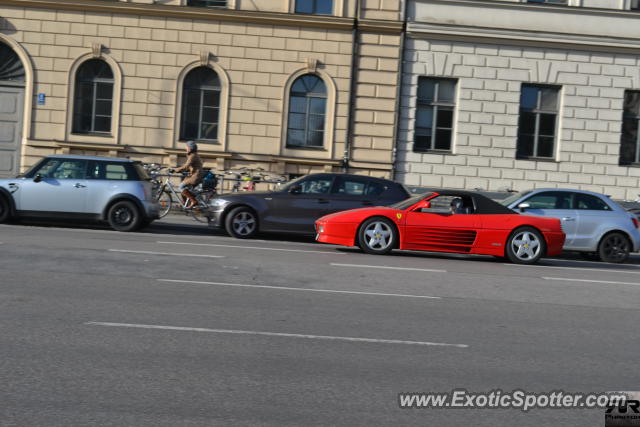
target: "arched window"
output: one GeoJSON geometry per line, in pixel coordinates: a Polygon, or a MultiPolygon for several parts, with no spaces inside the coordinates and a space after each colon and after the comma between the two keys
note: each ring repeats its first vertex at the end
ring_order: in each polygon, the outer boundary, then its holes
{"type": "Polygon", "coordinates": [[[73,128],[73,133],[110,133],[111,129],[114,85],[114,77],[112,69],[105,61],[98,59],[90,59],[82,64],[78,69],[76,76],[74,103],[73,128]]]}
{"type": "Polygon", "coordinates": [[[12,48],[3,43],[0,43],[0,81],[21,83],[25,82],[25,71],[21,60],[12,48]]]}
{"type": "Polygon", "coordinates": [[[181,129],[181,140],[217,140],[219,119],[221,85],[218,75],[209,67],[201,66],[192,70],[186,75],[183,85],[181,129]]]}
{"type": "Polygon", "coordinates": [[[313,74],[306,74],[296,79],[292,85],[290,92],[288,121],[287,132],[287,147],[323,147],[324,143],[324,136],[327,96],[326,86],[322,79],[313,74]]]}

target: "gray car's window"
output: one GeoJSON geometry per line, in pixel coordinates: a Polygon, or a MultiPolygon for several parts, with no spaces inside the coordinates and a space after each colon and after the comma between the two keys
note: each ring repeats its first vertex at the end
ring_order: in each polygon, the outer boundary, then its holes
{"type": "Polygon", "coordinates": [[[336,186],[334,192],[338,194],[353,196],[367,196],[373,198],[379,197],[387,188],[384,184],[366,179],[351,177],[338,177],[336,186]]]}
{"type": "Polygon", "coordinates": [[[586,194],[576,193],[575,196],[575,208],[581,210],[589,210],[610,211],[611,209],[605,202],[598,197],[586,194]]]}
{"type": "Polygon", "coordinates": [[[298,183],[300,187],[300,194],[327,194],[330,190],[333,183],[333,177],[317,177],[303,180],[298,183]]]}
{"type": "Polygon", "coordinates": [[[567,192],[555,191],[551,192],[543,192],[534,195],[524,201],[529,204],[531,209],[572,209],[571,200],[572,194],[567,192]]]}
{"type": "Polygon", "coordinates": [[[375,182],[369,182],[365,190],[365,194],[366,196],[377,197],[381,195],[387,190],[387,186],[381,183],[375,182]]]}
{"type": "Polygon", "coordinates": [[[53,158],[48,160],[39,168],[37,172],[42,178],[65,179],[86,179],[86,174],[87,164],[86,160],[72,159],[57,159],[53,158]]]}
{"type": "Polygon", "coordinates": [[[338,194],[350,195],[355,196],[360,196],[364,195],[367,184],[367,182],[363,180],[348,178],[344,178],[340,177],[338,182],[336,192],[338,194]]]}

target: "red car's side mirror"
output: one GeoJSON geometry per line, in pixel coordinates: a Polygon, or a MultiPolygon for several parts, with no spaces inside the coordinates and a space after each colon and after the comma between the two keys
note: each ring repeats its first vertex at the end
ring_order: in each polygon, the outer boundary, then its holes
{"type": "Polygon", "coordinates": [[[424,209],[430,209],[431,207],[431,202],[429,201],[423,200],[416,205],[415,210],[418,211],[424,209]]]}

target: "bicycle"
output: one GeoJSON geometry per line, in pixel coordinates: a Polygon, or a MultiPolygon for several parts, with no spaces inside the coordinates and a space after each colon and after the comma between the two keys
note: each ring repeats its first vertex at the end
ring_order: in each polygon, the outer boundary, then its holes
{"type": "Polygon", "coordinates": [[[266,172],[261,168],[254,169],[244,168],[237,170],[228,170],[223,172],[222,177],[222,182],[224,182],[225,177],[229,175],[233,176],[233,178],[225,178],[234,182],[230,192],[249,191],[256,191],[256,183],[263,183],[280,185],[288,180],[284,177],[270,172],[266,172]]]}
{"type": "Polygon", "coordinates": [[[157,192],[153,198],[159,203],[161,208],[159,216],[161,218],[165,217],[171,210],[174,206],[175,201],[179,201],[178,208],[187,215],[191,215],[197,222],[208,222],[209,218],[208,213],[210,208],[209,201],[217,195],[215,185],[201,183],[191,191],[198,203],[196,206],[189,206],[189,200],[183,200],[176,187],[172,182],[171,178],[179,177],[184,178],[186,174],[170,174],[172,173],[162,174],[158,173],[156,177],[166,177],[161,182],[157,192]]]}

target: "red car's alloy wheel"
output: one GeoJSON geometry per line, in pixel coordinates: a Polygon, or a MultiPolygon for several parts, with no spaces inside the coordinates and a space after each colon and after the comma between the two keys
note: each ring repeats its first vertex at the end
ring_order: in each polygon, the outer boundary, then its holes
{"type": "Polygon", "coordinates": [[[396,238],[396,232],[394,227],[389,220],[382,218],[371,218],[363,223],[359,231],[358,240],[359,246],[366,252],[374,254],[385,254],[391,251],[395,244],[396,238]]]}

